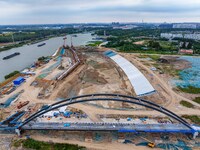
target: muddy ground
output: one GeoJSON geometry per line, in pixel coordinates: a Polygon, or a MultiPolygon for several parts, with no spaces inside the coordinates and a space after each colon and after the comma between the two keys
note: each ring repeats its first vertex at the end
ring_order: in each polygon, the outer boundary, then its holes
{"type": "Polygon", "coordinates": [[[161,58],[165,59],[169,62],[166,64],[168,64],[172,65],[174,69],[179,70],[181,70],[186,69],[191,67],[191,63],[189,61],[182,59],[178,59],[181,57],[175,56],[162,56],[161,58]]]}
{"type": "MultiPolygon", "coordinates": [[[[125,75],[112,61],[105,57],[104,57],[102,53],[98,52],[85,52],[84,55],[85,60],[84,58],[83,68],[80,72],[73,76],[71,80],[62,85],[62,89],[58,92],[57,97],[62,98],[68,98],[73,96],[80,95],[98,93],[115,93],[128,95],[132,95],[134,96],[135,94],[130,83],[128,79],[125,75]]],[[[110,108],[122,107],[122,103],[117,102],[95,102],[92,104],[99,105],[110,108]]]]}

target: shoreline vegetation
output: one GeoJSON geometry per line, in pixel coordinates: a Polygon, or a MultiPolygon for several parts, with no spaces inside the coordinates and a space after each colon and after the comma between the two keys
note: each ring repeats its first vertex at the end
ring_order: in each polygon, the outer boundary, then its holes
{"type": "Polygon", "coordinates": [[[1,82],[0,83],[0,88],[6,85],[21,75],[22,74],[18,71],[12,71],[14,72],[9,73],[11,74],[5,75],[4,79],[5,77],[5,80],[1,82]]]}
{"type": "Polygon", "coordinates": [[[4,77],[5,79],[6,80],[20,73],[19,71],[14,71],[9,74],[4,76],[6,77],[4,77]]]}
{"type": "Polygon", "coordinates": [[[0,82],[0,88],[1,88],[11,82],[22,74],[18,73],[9,78],[4,80],[5,81],[0,82]]]}
{"type": "Polygon", "coordinates": [[[21,42],[17,43],[12,43],[3,47],[0,48],[0,52],[9,50],[13,48],[16,48],[21,47],[25,45],[29,45],[36,44],[42,42],[46,40],[48,40],[52,38],[61,36],[63,35],[60,35],[56,36],[52,36],[45,38],[40,39],[32,41],[21,42]]]}
{"type": "Polygon", "coordinates": [[[5,31],[9,33],[1,33],[0,31],[0,45],[3,44],[0,47],[0,52],[10,50],[10,49],[20,47],[27,44],[27,45],[34,44],[41,42],[48,39],[61,36],[65,36],[67,34],[74,34],[81,33],[82,31],[72,28],[64,28],[62,29],[48,29],[28,30],[20,31],[16,30],[12,31],[5,31]]]}
{"type": "Polygon", "coordinates": [[[87,45],[86,46],[96,47],[103,43],[103,41],[89,41],[87,45]]]}
{"type": "Polygon", "coordinates": [[[177,88],[182,92],[192,94],[200,94],[200,88],[199,88],[192,86],[185,87],[185,88],[178,86],[177,88]]]}

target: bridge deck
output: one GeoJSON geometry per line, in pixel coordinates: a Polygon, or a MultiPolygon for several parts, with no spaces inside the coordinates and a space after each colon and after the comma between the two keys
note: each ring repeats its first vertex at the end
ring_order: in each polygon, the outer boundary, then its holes
{"type": "Polygon", "coordinates": [[[21,112],[17,112],[6,119],[2,122],[0,122],[0,125],[7,125],[11,123],[13,121],[14,122],[20,119],[25,113],[25,111],[19,111],[21,112]]]}
{"type": "Polygon", "coordinates": [[[22,127],[22,129],[27,130],[60,130],[79,131],[89,130],[92,131],[112,131],[131,132],[173,132],[188,133],[192,133],[192,130],[188,128],[181,124],[139,124],[111,123],[67,123],[71,125],[67,127],[65,127],[64,123],[36,123],[32,124],[28,124],[22,127]]]}

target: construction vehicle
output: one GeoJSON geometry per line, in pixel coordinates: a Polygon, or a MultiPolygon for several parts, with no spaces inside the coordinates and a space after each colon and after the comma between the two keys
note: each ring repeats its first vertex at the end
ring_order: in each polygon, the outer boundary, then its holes
{"type": "Polygon", "coordinates": [[[155,143],[143,137],[139,137],[141,138],[149,143],[147,145],[149,146],[147,147],[154,148],[156,146],[155,143]]]}
{"type": "Polygon", "coordinates": [[[152,148],[156,147],[155,146],[155,143],[148,143],[148,146],[152,148]]]}
{"type": "Polygon", "coordinates": [[[30,102],[28,101],[24,101],[26,102],[19,102],[19,104],[17,106],[18,109],[20,109],[25,106],[30,102]]]}
{"type": "Polygon", "coordinates": [[[2,90],[2,95],[6,94],[12,87],[13,86],[10,86],[7,88],[3,91],[2,90]]]}

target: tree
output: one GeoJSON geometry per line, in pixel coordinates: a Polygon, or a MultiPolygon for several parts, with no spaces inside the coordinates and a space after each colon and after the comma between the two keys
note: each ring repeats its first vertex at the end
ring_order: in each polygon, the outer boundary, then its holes
{"type": "Polygon", "coordinates": [[[148,44],[149,46],[150,47],[155,48],[157,50],[161,49],[163,47],[161,47],[159,42],[151,40],[151,42],[150,40],[148,44]]]}

